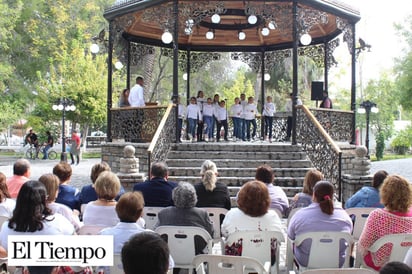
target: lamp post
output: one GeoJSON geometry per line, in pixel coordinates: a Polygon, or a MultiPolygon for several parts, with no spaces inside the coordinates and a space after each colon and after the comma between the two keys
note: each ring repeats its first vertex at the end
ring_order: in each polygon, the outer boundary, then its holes
{"type": "Polygon", "coordinates": [[[63,162],[67,162],[66,146],[65,127],[65,117],[66,111],[74,111],[76,108],[72,100],[67,98],[62,98],[58,100],[57,100],[53,106],[52,107],[53,110],[57,110],[62,111],[62,144],[61,161],[63,162]]]}
{"type": "Polygon", "coordinates": [[[372,102],[373,101],[365,100],[367,101],[363,101],[360,105],[360,108],[358,109],[358,113],[362,113],[360,114],[366,113],[366,130],[365,147],[366,145],[368,156],[369,154],[369,129],[370,113],[376,113],[379,111],[377,107],[376,103],[372,102]]]}

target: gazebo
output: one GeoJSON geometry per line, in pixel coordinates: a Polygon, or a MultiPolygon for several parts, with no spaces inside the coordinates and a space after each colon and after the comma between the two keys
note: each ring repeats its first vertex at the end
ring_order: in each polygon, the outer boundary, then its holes
{"type": "MultiPolygon", "coordinates": [[[[103,16],[109,21],[108,63],[112,65],[114,53],[127,62],[127,87],[131,82],[131,65],[136,59],[149,52],[151,47],[159,47],[168,49],[173,60],[173,97],[175,101],[178,96],[178,75],[179,67],[186,72],[189,78],[195,62],[192,57],[198,53],[207,53],[208,58],[214,58],[212,52],[233,52],[232,57],[242,60],[261,72],[262,97],[265,84],[264,73],[273,68],[274,61],[291,56],[293,65],[293,96],[295,105],[299,93],[298,86],[298,55],[309,55],[324,66],[324,89],[328,91],[328,71],[335,61],[332,53],[339,43],[338,35],[343,34],[343,41],[347,44],[351,59],[351,110],[355,112],[356,86],[355,72],[356,62],[355,25],[360,19],[359,11],[337,0],[310,0],[232,1],[227,0],[215,1],[191,0],[118,0],[114,5],[106,10],[103,16]]],[[[112,140],[113,135],[112,124],[112,82],[113,70],[111,65],[108,65],[108,98],[107,102],[108,118],[108,141],[112,140]]],[[[293,112],[293,125],[292,144],[296,144],[296,108],[293,112]]],[[[352,142],[355,137],[355,115],[352,115],[352,142]]],[[[187,84],[187,90],[191,89],[187,84]]]]}

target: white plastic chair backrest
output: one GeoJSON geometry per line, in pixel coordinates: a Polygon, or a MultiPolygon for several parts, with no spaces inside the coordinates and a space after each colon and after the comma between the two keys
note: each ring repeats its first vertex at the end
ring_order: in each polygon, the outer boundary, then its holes
{"type": "Polygon", "coordinates": [[[242,238],[242,256],[250,257],[256,259],[263,265],[271,262],[271,239],[277,239],[277,243],[276,266],[278,274],[279,272],[279,257],[280,243],[285,241],[283,233],[279,231],[239,231],[233,233],[229,235],[225,243],[232,246],[232,243],[237,243],[242,238]]]}
{"type": "Polygon", "coordinates": [[[121,254],[114,254],[113,262],[113,266],[110,267],[110,274],[124,274],[123,267],[121,259],[121,254]]]}
{"type": "Polygon", "coordinates": [[[9,220],[9,217],[5,216],[0,216],[0,228],[1,230],[1,226],[3,225],[3,223],[9,220]]]}
{"type": "Polygon", "coordinates": [[[347,232],[338,232],[334,231],[332,232],[326,231],[324,232],[312,232],[304,233],[297,235],[294,242],[296,246],[299,246],[303,241],[307,239],[311,239],[311,244],[309,256],[308,264],[305,268],[339,268],[340,262],[340,252],[341,240],[344,240],[346,243],[346,247],[345,254],[346,252],[345,261],[343,267],[349,267],[349,261],[350,249],[353,242],[353,238],[351,234],[347,232]]]}
{"type": "Polygon", "coordinates": [[[81,214],[83,214],[85,209],[87,205],[88,204],[81,204],[80,209],[81,214]]]}
{"type": "Polygon", "coordinates": [[[224,274],[238,274],[243,273],[246,268],[251,272],[261,274],[267,273],[266,272],[262,264],[257,260],[251,257],[239,256],[216,255],[204,254],[201,255],[197,255],[193,260],[193,265],[196,270],[196,274],[205,274],[206,272],[204,267],[204,263],[207,263],[207,273],[224,274]]]}
{"type": "Polygon", "coordinates": [[[145,225],[146,229],[150,229],[153,230],[156,223],[157,223],[158,219],[158,213],[165,207],[144,207],[143,212],[143,218],[145,221],[145,225]]]}
{"type": "Polygon", "coordinates": [[[367,208],[349,208],[345,210],[350,216],[353,215],[355,216],[352,235],[355,240],[358,240],[361,234],[367,219],[370,213],[371,212],[377,208],[365,207],[367,208]]]}
{"type": "Polygon", "coordinates": [[[204,207],[206,208],[201,208],[208,212],[209,218],[212,221],[214,229],[214,238],[217,239],[221,239],[221,218],[223,221],[224,216],[227,214],[228,210],[224,208],[218,208],[208,207],[204,207]],[[223,216],[223,218],[220,217],[223,216]]]}
{"type": "Polygon", "coordinates": [[[302,274],[372,274],[377,273],[373,271],[368,269],[354,268],[327,268],[323,269],[319,269],[305,270],[299,273],[302,274]]]}
{"type": "Polygon", "coordinates": [[[84,225],[82,226],[81,226],[77,233],[79,235],[98,235],[101,230],[107,227],[107,226],[89,225],[84,225]]]}
{"type": "Polygon", "coordinates": [[[389,234],[382,237],[377,240],[370,246],[368,250],[374,253],[374,252],[378,251],[381,247],[387,243],[391,243],[393,244],[388,262],[399,261],[403,262],[406,254],[412,245],[412,233],[401,233],[399,234],[389,234]]]}
{"type": "Polygon", "coordinates": [[[208,252],[211,253],[212,251],[212,238],[208,232],[204,229],[199,227],[187,226],[160,226],[155,229],[155,232],[162,236],[163,235],[167,235],[167,240],[170,252],[171,255],[175,263],[175,268],[192,268],[192,263],[193,259],[196,255],[195,250],[195,236],[201,236],[207,244],[208,252]]]}

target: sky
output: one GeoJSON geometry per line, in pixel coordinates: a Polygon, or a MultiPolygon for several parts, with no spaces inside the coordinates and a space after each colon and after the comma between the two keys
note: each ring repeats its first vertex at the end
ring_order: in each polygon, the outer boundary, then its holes
{"type": "MultiPolygon", "coordinates": [[[[402,45],[400,39],[396,34],[393,23],[402,23],[408,15],[412,15],[412,6],[408,0],[393,0],[389,1],[373,0],[339,0],[356,8],[360,11],[361,19],[356,26],[356,38],[361,38],[368,44],[372,46],[370,52],[365,51],[361,53],[363,56],[359,58],[359,66],[357,67],[358,73],[361,69],[362,81],[364,87],[368,80],[377,78],[380,72],[387,70],[393,67],[395,57],[401,56],[402,45]]],[[[347,46],[345,42],[344,47],[340,46],[339,51],[343,48],[347,51],[347,46]]]]}

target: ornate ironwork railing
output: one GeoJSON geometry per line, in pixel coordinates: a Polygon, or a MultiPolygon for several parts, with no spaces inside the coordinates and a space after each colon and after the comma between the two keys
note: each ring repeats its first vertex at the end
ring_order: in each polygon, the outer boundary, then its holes
{"type": "Polygon", "coordinates": [[[176,140],[176,133],[175,135],[176,127],[176,108],[173,104],[169,104],[157,129],[156,133],[155,133],[147,151],[148,152],[148,156],[149,178],[150,176],[150,167],[152,162],[157,161],[164,160],[167,154],[170,150],[171,146],[176,140]]]}
{"type": "Polygon", "coordinates": [[[353,111],[343,111],[339,110],[314,108],[310,108],[310,110],[317,120],[322,126],[334,141],[345,142],[351,142],[353,134],[352,122],[352,118],[354,114],[353,111]]]}
{"type": "Polygon", "coordinates": [[[297,132],[297,140],[302,146],[308,155],[315,167],[323,173],[325,178],[335,185],[338,195],[338,199],[341,200],[342,196],[342,183],[341,179],[342,167],[342,152],[328,133],[322,126],[321,124],[306,106],[297,106],[297,124],[296,128],[297,132]]]}
{"type": "Polygon", "coordinates": [[[113,139],[123,139],[127,142],[133,142],[140,143],[151,142],[166,110],[167,106],[148,106],[144,107],[133,107],[111,108],[111,115],[112,121],[110,131],[111,129],[111,135],[113,139]]]}

